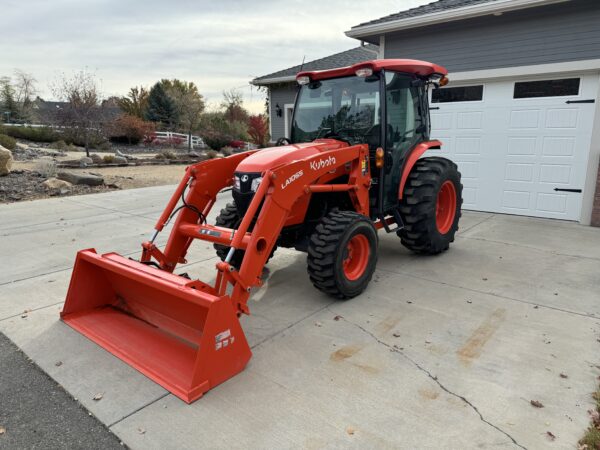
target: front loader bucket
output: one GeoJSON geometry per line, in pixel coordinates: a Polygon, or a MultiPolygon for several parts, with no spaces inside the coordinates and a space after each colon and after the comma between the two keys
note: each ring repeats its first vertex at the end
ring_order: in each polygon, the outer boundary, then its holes
{"type": "Polygon", "coordinates": [[[65,304],[60,316],[64,322],[188,403],[198,399],[205,392],[243,370],[252,355],[229,296],[218,296],[212,287],[199,281],[193,281],[123,257],[114,253],[99,255],[92,249],[80,251],[77,256],[65,304]]]}

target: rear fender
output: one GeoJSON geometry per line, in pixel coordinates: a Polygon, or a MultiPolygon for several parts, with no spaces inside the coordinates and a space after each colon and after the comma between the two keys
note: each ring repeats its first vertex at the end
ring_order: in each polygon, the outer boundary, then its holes
{"type": "Polygon", "coordinates": [[[398,196],[399,200],[403,198],[403,193],[406,182],[409,175],[418,159],[429,149],[440,149],[442,144],[440,140],[434,140],[422,142],[415,146],[409,153],[403,166],[401,178],[399,186],[398,196]]]}

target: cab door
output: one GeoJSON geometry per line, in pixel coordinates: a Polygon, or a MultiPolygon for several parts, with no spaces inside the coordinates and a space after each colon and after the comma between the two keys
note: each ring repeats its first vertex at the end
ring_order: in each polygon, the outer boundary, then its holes
{"type": "Polygon", "coordinates": [[[383,212],[388,212],[398,206],[398,191],[401,175],[401,170],[405,159],[411,149],[425,138],[428,133],[427,113],[423,100],[423,83],[413,75],[401,73],[385,71],[385,124],[386,130],[384,147],[385,155],[383,190],[383,212]]]}

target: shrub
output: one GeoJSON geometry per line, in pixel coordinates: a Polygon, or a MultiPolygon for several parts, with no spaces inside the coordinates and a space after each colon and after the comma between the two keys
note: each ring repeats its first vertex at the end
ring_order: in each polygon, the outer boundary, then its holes
{"type": "Polygon", "coordinates": [[[114,155],[106,155],[102,158],[105,164],[110,164],[114,163],[114,155]]]}
{"type": "Polygon", "coordinates": [[[168,150],[163,150],[159,153],[162,155],[162,159],[172,160],[176,160],[177,159],[177,155],[171,150],[166,149],[168,150]]]}
{"type": "Polygon", "coordinates": [[[16,138],[23,139],[35,142],[44,142],[49,143],[54,142],[60,139],[60,134],[53,129],[48,127],[27,127],[5,126],[0,129],[0,133],[8,135],[16,138]]]}
{"type": "Polygon", "coordinates": [[[218,151],[229,144],[231,142],[231,138],[224,134],[217,132],[206,132],[202,137],[206,145],[212,149],[218,151]]]}
{"type": "Polygon", "coordinates": [[[0,134],[0,145],[11,151],[15,149],[16,147],[16,141],[14,138],[4,134],[0,134]]]}
{"type": "Polygon", "coordinates": [[[221,148],[221,153],[225,156],[229,156],[233,154],[234,149],[232,147],[228,146],[221,148]]]}
{"type": "MultiPolygon", "coordinates": [[[[85,133],[77,128],[71,128],[69,129],[64,129],[63,133],[61,137],[68,143],[81,147],[85,147],[85,133]]],[[[102,144],[106,143],[107,139],[98,131],[93,131],[88,134],[88,144],[89,148],[100,148],[102,144]]]]}
{"type": "Polygon", "coordinates": [[[269,138],[269,127],[268,118],[264,115],[251,115],[248,120],[248,133],[252,141],[256,144],[262,147],[266,146],[268,142],[269,138]]]}
{"type": "Polygon", "coordinates": [[[40,159],[36,164],[34,170],[39,173],[46,178],[55,177],[57,173],[57,169],[55,161],[48,159],[40,159]]]}
{"type": "Polygon", "coordinates": [[[63,151],[67,149],[68,147],[65,141],[61,139],[62,140],[57,141],[53,143],[53,147],[59,150],[63,151]]]}
{"type": "Polygon", "coordinates": [[[213,159],[218,155],[217,151],[213,150],[209,150],[206,152],[208,160],[209,159],[213,159]]]}
{"type": "Polygon", "coordinates": [[[235,149],[241,149],[245,148],[246,144],[244,141],[238,140],[234,140],[229,143],[229,147],[231,147],[235,149]]]}
{"type": "Polygon", "coordinates": [[[110,123],[106,128],[112,142],[126,143],[135,145],[147,137],[153,135],[155,128],[155,124],[142,120],[141,118],[130,115],[122,115],[110,123]]]}

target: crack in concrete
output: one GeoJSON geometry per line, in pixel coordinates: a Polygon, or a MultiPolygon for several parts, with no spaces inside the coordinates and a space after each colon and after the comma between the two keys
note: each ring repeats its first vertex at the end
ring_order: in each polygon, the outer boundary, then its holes
{"type": "Polygon", "coordinates": [[[322,307],[299,319],[293,322],[284,328],[264,338],[250,347],[252,350],[257,348],[266,342],[274,338],[288,330],[296,325],[326,309],[330,310],[329,309],[329,305],[330,306],[337,301],[333,301],[328,303],[322,307]]]}
{"type": "Polygon", "coordinates": [[[461,235],[475,228],[493,218],[497,215],[493,214],[491,214],[490,216],[471,226],[467,228],[460,230],[460,227],[459,229],[459,233],[457,233],[457,237],[459,235],[461,235]]]}
{"type": "MultiPolygon", "coordinates": [[[[481,421],[506,436],[513,444],[522,449],[527,450],[527,448],[520,444],[508,433],[484,418],[482,414],[476,406],[465,397],[452,391],[439,381],[438,377],[433,375],[431,372],[397,348],[383,341],[370,331],[360,325],[340,316],[345,322],[359,329],[368,335],[378,343],[386,347],[392,352],[399,354],[438,385],[440,389],[464,402],[467,405],[478,415],[481,421]]],[[[336,313],[327,307],[327,310],[336,315],[336,313]]]]}
{"type": "Polygon", "coordinates": [[[109,429],[116,425],[140,411],[168,396],[172,394],[170,392],[166,392],[162,394],[159,397],[152,400],[139,407],[127,414],[123,416],[119,419],[106,426],[109,429]]]}

